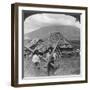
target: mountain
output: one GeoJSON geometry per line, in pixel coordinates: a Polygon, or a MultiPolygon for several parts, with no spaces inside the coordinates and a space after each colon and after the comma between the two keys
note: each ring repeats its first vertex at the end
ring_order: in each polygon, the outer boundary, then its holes
{"type": "Polygon", "coordinates": [[[80,40],[80,29],[74,26],[70,26],[58,25],[50,25],[52,26],[48,26],[40,28],[32,32],[26,34],[24,35],[30,38],[30,39],[39,38],[44,39],[48,37],[50,33],[56,32],[60,32],[63,36],[69,40],[80,40]]]}

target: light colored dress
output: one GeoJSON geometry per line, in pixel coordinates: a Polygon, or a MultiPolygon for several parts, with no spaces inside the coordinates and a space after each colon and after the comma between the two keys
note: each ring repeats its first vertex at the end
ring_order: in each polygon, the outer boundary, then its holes
{"type": "Polygon", "coordinates": [[[40,62],[40,59],[38,55],[33,55],[32,60],[33,63],[40,62]]]}
{"type": "Polygon", "coordinates": [[[51,56],[50,52],[49,54],[48,52],[46,56],[47,61],[49,61],[51,56]]]}
{"type": "Polygon", "coordinates": [[[53,53],[54,60],[56,60],[57,54],[55,53],[53,53]]]}

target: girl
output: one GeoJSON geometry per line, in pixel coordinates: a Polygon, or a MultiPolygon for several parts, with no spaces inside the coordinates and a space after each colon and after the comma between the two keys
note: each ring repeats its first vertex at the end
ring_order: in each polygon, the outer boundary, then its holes
{"type": "Polygon", "coordinates": [[[52,56],[50,60],[48,63],[47,68],[48,72],[48,76],[53,75],[54,75],[55,70],[54,65],[55,67],[54,62],[54,58],[52,56]]]}
{"type": "Polygon", "coordinates": [[[40,69],[40,64],[39,51],[37,50],[35,50],[33,54],[32,61],[37,68],[40,69]]]}

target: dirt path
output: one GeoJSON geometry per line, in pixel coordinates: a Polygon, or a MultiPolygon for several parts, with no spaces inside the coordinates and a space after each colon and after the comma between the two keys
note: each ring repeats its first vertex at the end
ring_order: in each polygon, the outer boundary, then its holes
{"type": "MultiPolygon", "coordinates": [[[[55,71],[55,75],[59,76],[62,75],[70,75],[75,74],[73,75],[80,74],[80,57],[73,57],[71,58],[62,58],[61,62],[60,60],[60,65],[58,69],[55,71]]],[[[39,76],[37,77],[42,76],[47,76],[47,68],[42,67],[43,66],[46,64],[42,62],[41,65],[41,67],[43,68],[39,69],[35,68],[34,64],[32,63],[31,58],[27,58],[29,59],[24,59],[24,77],[34,77],[39,76]]]]}

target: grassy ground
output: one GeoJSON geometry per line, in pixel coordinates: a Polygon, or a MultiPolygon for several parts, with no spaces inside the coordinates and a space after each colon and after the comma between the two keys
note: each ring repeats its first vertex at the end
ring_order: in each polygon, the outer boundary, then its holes
{"type": "MultiPolygon", "coordinates": [[[[76,75],[80,74],[80,57],[78,56],[72,56],[74,57],[69,57],[67,58],[63,57],[61,61],[60,59],[60,64],[58,68],[57,70],[56,68],[55,75],[56,76],[71,75],[76,75]]],[[[38,69],[34,66],[34,65],[31,60],[32,59],[28,57],[27,59],[24,59],[24,77],[28,77],[43,76],[47,76],[48,75],[47,72],[47,68],[45,66],[45,62],[42,61],[40,67],[42,68],[38,69]]]]}

